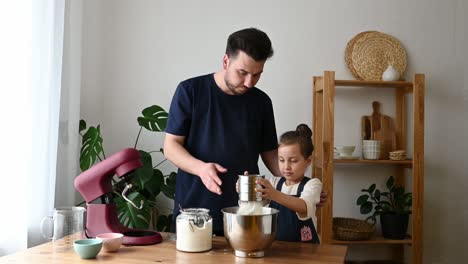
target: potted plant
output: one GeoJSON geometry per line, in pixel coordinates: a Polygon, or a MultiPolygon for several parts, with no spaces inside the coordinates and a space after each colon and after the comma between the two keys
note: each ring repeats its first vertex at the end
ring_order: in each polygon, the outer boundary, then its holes
{"type": "Polygon", "coordinates": [[[357,205],[359,205],[361,214],[369,214],[374,210],[373,214],[366,219],[372,219],[375,224],[376,220],[376,216],[380,216],[382,231],[384,238],[393,239],[404,239],[406,235],[408,226],[409,216],[411,214],[412,198],[412,193],[405,193],[404,187],[395,185],[394,177],[390,176],[386,182],[387,192],[382,192],[376,188],[376,184],[372,184],[368,189],[362,189],[363,194],[357,199],[357,205]]]}
{"type": "MultiPolygon", "coordinates": [[[[113,188],[114,200],[117,206],[119,221],[126,226],[130,228],[146,229],[153,228],[159,231],[166,231],[170,230],[172,215],[162,215],[157,213],[156,198],[161,192],[167,197],[173,200],[175,196],[175,186],[176,172],[171,172],[167,174],[156,168],[167,160],[162,155],[162,160],[153,166],[153,159],[152,154],[158,154],[163,155],[163,148],[158,150],[149,151],[139,150],[143,166],[134,171],[128,178],[133,187],[130,190],[128,197],[133,204],[138,205],[143,201],[143,206],[140,210],[122,198],[122,192],[125,186],[125,182],[121,181],[115,176],[113,180],[113,188]]],[[[97,162],[104,160],[106,157],[103,145],[103,140],[100,129],[100,125],[87,127],[85,120],[80,120],[79,128],[79,132],[82,137],[82,143],[80,153],[80,167],[82,171],[85,171],[97,162]]],[[[166,127],[168,114],[164,109],[157,105],[153,105],[144,109],[141,116],[136,119],[140,127],[134,146],[137,150],[138,141],[143,128],[152,132],[163,132],[166,127]]]]}

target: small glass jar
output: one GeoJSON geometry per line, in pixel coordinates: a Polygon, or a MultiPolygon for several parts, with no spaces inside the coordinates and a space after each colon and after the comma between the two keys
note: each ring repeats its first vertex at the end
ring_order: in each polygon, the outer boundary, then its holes
{"type": "Polygon", "coordinates": [[[190,252],[198,252],[207,251],[212,248],[212,218],[209,214],[209,210],[204,208],[186,208],[180,210],[180,214],[176,217],[176,248],[181,251],[190,252]]]}

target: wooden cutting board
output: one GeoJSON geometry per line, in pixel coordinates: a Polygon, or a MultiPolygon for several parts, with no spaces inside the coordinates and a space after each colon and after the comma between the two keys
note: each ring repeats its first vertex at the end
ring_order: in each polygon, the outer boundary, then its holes
{"type": "Polygon", "coordinates": [[[389,159],[389,152],[396,150],[396,136],[394,123],[392,118],[386,115],[380,114],[380,102],[374,101],[372,104],[373,111],[371,115],[367,116],[362,116],[361,121],[361,126],[362,130],[361,132],[363,140],[379,140],[381,143],[381,150],[380,159],[389,159]]]}

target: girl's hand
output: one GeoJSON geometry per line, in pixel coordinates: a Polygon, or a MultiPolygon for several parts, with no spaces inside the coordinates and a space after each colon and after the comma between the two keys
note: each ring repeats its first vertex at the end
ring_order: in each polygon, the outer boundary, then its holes
{"type": "Polygon", "coordinates": [[[262,198],[271,200],[275,200],[272,197],[274,196],[276,192],[278,192],[272,185],[268,179],[263,178],[257,180],[256,183],[261,185],[263,187],[261,188],[256,188],[256,190],[254,191],[261,192],[262,194],[262,198]]]}

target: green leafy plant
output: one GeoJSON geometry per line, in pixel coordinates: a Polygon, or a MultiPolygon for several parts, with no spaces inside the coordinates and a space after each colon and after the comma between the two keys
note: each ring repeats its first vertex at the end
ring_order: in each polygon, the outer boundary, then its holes
{"type": "Polygon", "coordinates": [[[367,189],[360,190],[366,194],[359,196],[356,203],[360,206],[360,212],[365,215],[370,213],[374,210],[373,214],[367,218],[367,220],[371,219],[375,224],[376,220],[376,216],[386,214],[406,214],[411,213],[412,197],[412,193],[405,193],[404,187],[395,185],[395,181],[393,176],[390,176],[386,182],[387,192],[382,192],[376,188],[376,184],[373,184],[367,189]]]}
{"type": "MultiPolygon", "coordinates": [[[[143,166],[134,171],[127,177],[128,181],[113,177],[113,197],[117,207],[119,221],[127,227],[142,229],[154,228],[159,231],[166,231],[170,230],[172,215],[164,215],[160,214],[154,219],[156,209],[156,198],[161,192],[167,197],[173,200],[175,197],[175,188],[176,172],[171,172],[167,174],[156,168],[166,161],[162,147],[158,150],[148,151],[139,150],[143,166]],[[142,209],[135,208],[121,196],[126,183],[133,184],[127,197],[131,201],[136,205],[140,205],[140,201],[144,201],[142,209]],[[163,159],[154,166],[152,154],[161,154],[163,159]]],[[[87,127],[85,120],[80,120],[79,128],[79,132],[82,137],[82,143],[80,153],[80,167],[83,172],[99,161],[106,159],[100,125],[87,127]]],[[[137,144],[143,128],[152,132],[163,132],[166,127],[168,114],[164,109],[157,105],[153,105],[144,109],[141,116],[136,119],[140,127],[134,146],[137,150],[137,144]]]]}

